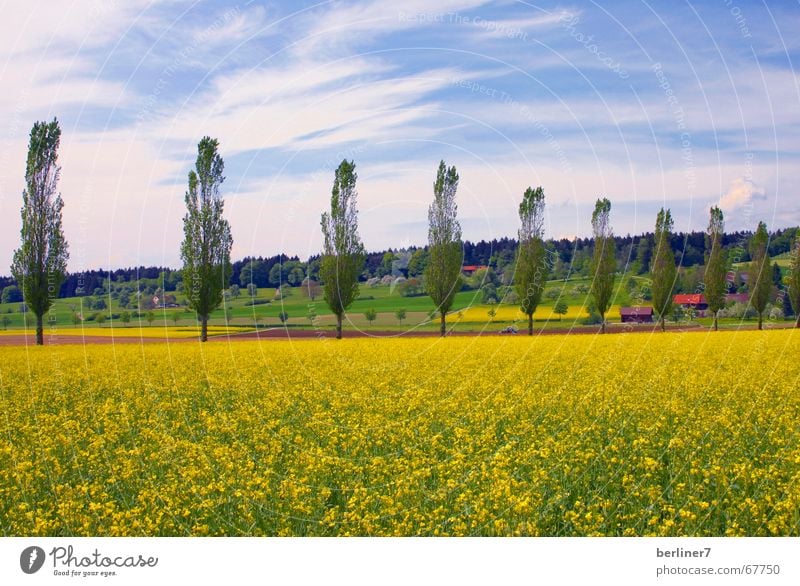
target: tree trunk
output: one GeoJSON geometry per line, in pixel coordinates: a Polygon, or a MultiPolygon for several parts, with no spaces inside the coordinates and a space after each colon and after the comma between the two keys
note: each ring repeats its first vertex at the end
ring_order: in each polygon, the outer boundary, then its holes
{"type": "Polygon", "coordinates": [[[533,334],[533,324],[532,313],[528,315],[528,334],[531,335],[533,334]]]}
{"type": "Polygon", "coordinates": [[[601,333],[604,334],[605,334],[606,330],[606,325],[605,320],[604,313],[601,313],[601,333]]]}
{"type": "Polygon", "coordinates": [[[795,325],[796,328],[800,328],[800,312],[797,312],[797,317],[795,325]]]}
{"type": "Polygon", "coordinates": [[[336,335],[336,339],[341,339],[342,337],[342,315],[338,313],[337,318],[336,335]]]}
{"type": "Polygon", "coordinates": [[[43,345],[43,315],[36,315],[36,345],[43,345]]]}
{"type": "Polygon", "coordinates": [[[762,330],[763,328],[763,317],[761,312],[759,312],[758,315],[758,330],[762,330]]]}
{"type": "Polygon", "coordinates": [[[665,332],[665,317],[662,315],[660,318],[660,323],[662,332],[665,332]]]}
{"type": "Polygon", "coordinates": [[[200,341],[202,342],[206,342],[207,340],[207,329],[208,317],[206,316],[202,316],[201,319],[201,334],[200,341]]]}
{"type": "Polygon", "coordinates": [[[713,327],[714,331],[718,331],[718,315],[715,311],[713,321],[713,327]]]}
{"type": "Polygon", "coordinates": [[[442,337],[446,336],[446,316],[445,312],[442,311],[440,317],[440,334],[442,337]]]}

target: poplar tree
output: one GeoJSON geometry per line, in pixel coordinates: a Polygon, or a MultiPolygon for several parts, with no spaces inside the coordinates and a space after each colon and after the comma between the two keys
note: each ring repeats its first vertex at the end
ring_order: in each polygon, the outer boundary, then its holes
{"type": "Polygon", "coordinates": [[[651,263],[652,279],[652,291],[654,308],[658,315],[662,331],[665,331],[665,318],[671,312],[673,299],[672,295],[677,273],[674,256],[670,242],[670,236],[673,226],[673,222],[670,210],[662,209],[658,212],[655,230],[655,255],[651,263]]]}
{"type": "Polygon", "coordinates": [[[765,222],[759,222],[757,230],[750,242],[749,246],[751,259],[748,282],[748,289],[750,293],[750,303],[758,314],[758,330],[763,329],[763,314],[766,308],[772,288],[772,276],[768,251],[769,236],[765,222]]]}
{"type": "Polygon", "coordinates": [[[320,266],[320,276],[323,281],[324,299],[337,320],[336,333],[337,340],[342,338],[342,323],[344,314],[358,296],[358,279],[365,261],[365,251],[358,234],[357,211],[357,199],[355,163],[344,159],[336,170],[332,191],[330,212],[322,213],[321,224],[324,240],[324,248],[320,266]]]}
{"type": "Polygon", "coordinates": [[[533,315],[541,299],[547,277],[549,272],[546,263],[546,252],[543,240],[545,198],[543,188],[540,186],[535,189],[528,187],[519,206],[520,227],[516,269],[514,277],[516,292],[520,302],[520,310],[528,317],[528,334],[533,335],[533,315]]]}
{"type": "Polygon", "coordinates": [[[790,301],[796,317],[795,327],[800,329],[800,231],[798,231],[794,244],[791,256],[790,265],[790,271],[788,277],[788,293],[790,301]]]}
{"type": "Polygon", "coordinates": [[[58,122],[55,118],[52,122],[35,122],[31,130],[26,164],[25,181],[26,185],[23,194],[21,241],[20,249],[14,250],[11,271],[23,295],[25,305],[36,317],[36,345],[43,345],[43,316],[50,308],[66,275],[66,263],[69,257],[68,247],[62,228],[62,215],[63,201],[56,188],[60,175],[60,167],[57,163],[61,132],[58,122]]]}
{"type": "Polygon", "coordinates": [[[440,336],[446,336],[446,315],[453,303],[456,293],[461,289],[461,276],[463,256],[463,246],[461,240],[461,229],[457,217],[457,207],[455,199],[459,178],[455,166],[448,167],[441,160],[434,185],[434,200],[429,209],[429,228],[428,235],[429,255],[424,274],[426,289],[440,315],[440,336]]]}
{"type": "Polygon", "coordinates": [[[708,229],[708,239],[710,247],[710,251],[706,267],[704,279],[705,283],[704,292],[707,303],[713,317],[713,329],[718,331],[718,312],[725,307],[726,280],[725,259],[722,247],[722,237],[724,233],[724,217],[721,209],[715,206],[710,209],[710,217],[708,229]]]}
{"type": "Polygon", "coordinates": [[[610,215],[611,203],[607,198],[597,199],[592,218],[592,227],[594,239],[594,249],[591,264],[591,294],[601,319],[601,333],[605,333],[606,329],[605,315],[610,306],[616,273],[615,244],[610,224],[610,215]]]}
{"type": "Polygon", "coordinates": [[[224,161],[218,153],[219,141],[205,136],[198,144],[198,154],[195,167],[188,175],[188,189],[185,196],[187,212],[183,219],[184,229],[184,239],[181,246],[183,289],[190,307],[196,312],[201,324],[201,342],[207,341],[207,325],[210,314],[221,305],[231,272],[230,257],[232,238],[229,223],[223,217],[224,202],[219,189],[224,180],[224,161]]]}

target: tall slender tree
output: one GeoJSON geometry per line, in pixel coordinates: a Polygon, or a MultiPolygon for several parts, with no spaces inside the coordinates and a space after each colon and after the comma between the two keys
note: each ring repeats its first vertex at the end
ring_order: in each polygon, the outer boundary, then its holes
{"type": "Polygon", "coordinates": [[[662,209],[658,212],[655,230],[655,255],[652,261],[652,292],[654,308],[658,316],[662,331],[665,331],[665,319],[672,309],[672,295],[677,273],[674,256],[670,242],[670,236],[673,226],[673,221],[670,210],[662,209]]]}
{"type": "Polygon", "coordinates": [[[62,228],[62,215],[63,201],[56,189],[61,169],[57,162],[61,132],[57,119],[50,122],[36,122],[31,129],[25,176],[26,187],[23,192],[21,247],[14,251],[11,270],[22,292],[26,306],[36,317],[36,345],[43,345],[43,316],[50,308],[66,275],[66,263],[69,257],[68,247],[62,228]]]}
{"type": "Polygon", "coordinates": [[[790,270],[788,277],[788,293],[790,301],[796,317],[795,327],[800,329],[800,230],[795,239],[791,255],[790,270]]]}
{"type": "Polygon", "coordinates": [[[597,199],[592,218],[592,227],[594,239],[594,249],[591,264],[591,294],[601,319],[601,332],[605,334],[606,328],[605,315],[610,306],[616,273],[615,244],[610,223],[610,215],[611,203],[607,198],[597,199]]]}
{"type": "Polygon", "coordinates": [[[750,295],[750,303],[758,315],[758,330],[763,329],[763,314],[766,308],[772,288],[772,275],[768,251],[769,237],[765,222],[759,222],[758,228],[751,240],[749,245],[751,261],[748,278],[748,288],[750,295]]]}
{"type": "Polygon", "coordinates": [[[219,141],[205,136],[198,144],[198,154],[194,170],[189,171],[188,188],[185,197],[187,212],[183,219],[184,229],[184,239],[181,246],[181,256],[183,263],[183,289],[190,307],[196,312],[201,324],[201,342],[207,341],[207,325],[210,314],[220,306],[231,274],[230,253],[232,245],[232,238],[229,223],[223,216],[224,202],[219,189],[224,180],[224,162],[218,151],[219,141]]]}
{"type": "Polygon", "coordinates": [[[457,207],[455,199],[459,178],[455,166],[447,168],[443,159],[439,166],[434,187],[434,200],[429,209],[429,230],[428,235],[429,255],[424,275],[425,279],[425,288],[432,299],[440,315],[440,335],[446,336],[446,315],[452,305],[456,294],[461,289],[461,275],[463,256],[463,245],[461,241],[461,229],[457,217],[457,207]]]}
{"type": "Polygon", "coordinates": [[[705,283],[704,292],[709,309],[712,313],[714,331],[718,330],[718,315],[720,310],[724,308],[726,288],[726,263],[722,246],[722,237],[724,233],[724,218],[722,210],[715,206],[710,209],[710,217],[707,236],[710,251],[706,267],[704,279],[705,283]]]}
{"type": "Polygon", "coordinates": [[[324,297],[329,307],[337,319],[337,340],[342,338],[342,322],[344,314],[358,296],[358,278],[362,270],[366,258],[364,248],[358,234],[357,211],[357,199],[355,163],[344,159],[336,170],[332,191],[330,212],[322,213],[321,224],[324,240],[324,248],[320,266],[320,276],[323,281],[324,297]]]}
{"type": "Polygon", "coordinates": [[[533,315],[541,299],[549,269],[546,263],[546,252],[543,240],[545,196],[543,189],[540,185],[535,189],[528,187],[525,192],[519,207],[519,215],[521,223],[516,267],[514,278],[515,286],[521,310],[528,318],[528,334],[533,335],[533,315]]]}

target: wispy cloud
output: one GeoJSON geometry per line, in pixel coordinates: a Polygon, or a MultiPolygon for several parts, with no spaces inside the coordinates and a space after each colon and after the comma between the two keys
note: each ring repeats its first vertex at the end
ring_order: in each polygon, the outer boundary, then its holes
{"type": "Polygon", "coordinates": [[[0,267],[7,264],[16,241],[27,132],[33,121],[58,116],[63,125],[62,154],[66,226],[85,265],[144,262],[176,263],[186,174],[200,136],[219,137],[229,173],[224,188],[236,243],[234,254],[317,251],[319,214],[329,196],[334,158],[347,156],[358,161],[364,237],[368,247],[390,246],[395,241],[423,242],[432,171],[440,157],[457,166],[462,176],[459,198],[467,238],[514,234],[517,199],[528,184],[545,186],[553,234],[585,234],[593,198],[606,194],[614,201],[615,229],[622,232],[652,229],[651,211],[661,205],[673,206],[678,227],[703,227],[709,203],[719,201],[734,214],[752,204],[753,214],[774,214],[775,224],[797,221],[792,189],[799,181],[800,82],[788,56],[794,51],[791,26],[798,10],[748,7],[749,51],[725,6],[663,8],[611,3],[602,7],[467,0],[412,0],[399,5],[374,0],[297,5],[283,2],[220,3],[76,0],[56,10],[43,0],[6,7],[0,25],[0,214],[0,267]],[[605,62],[609,59],[626,71],[624,78],[605,62]]]}

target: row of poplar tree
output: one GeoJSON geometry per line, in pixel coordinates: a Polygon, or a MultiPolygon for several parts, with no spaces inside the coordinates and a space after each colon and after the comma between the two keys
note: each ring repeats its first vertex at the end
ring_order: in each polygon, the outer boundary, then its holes
{"type": "MultiPolygon", "coordinates": [[[[57,120],[34,123],[30,136],[23,195],[21,244],[13,256],[12,273],[23,292],[25,302],[36,318],[36,344],[43,344],[43,315],[49,310],[65,276],[69,250],[62,228],[63,201],[56,188],[61,170],[57,162],[61,131],[57,120]]],[[[224,164],[217,140],[205,136],[199,143],[195,168],[189,172],[181,251],[184,294],[201,324],[201,341],[206,341],[209,315],[221,305],[229,277],[232,237],[229,222],[223,217],[224,201],[219,190],[224,180],[224,164]]],[[[322,214],[321,225],[324,241],[320,270],[325,299],[336,319],[336,336],[341,339],[343,315],[358,297],[359,279],[367,255],[358,233],[356,174],[354,161],[343,160],[335,172],[329,210],[322,214]]],[[[459,178],[456,168],[440,161],[433,187],[433,201],[428,209],[428,258],[423,283],[439,314],[441,336],[447,335],[447,315],[461,286],[463,252],[456,200],[459,178]]],[[[527,317],[529,334],[533,334],[533,314],[540,303],[550,268],[544,242],[545,195],[542,187],[527,187],[519,207],[520,223],[514,280],[521,310],[527,317]]],[[[610,221],[611,201],[598,198],[592,217],[594,248],[591,266],[591,294],[601,319],[601,331],[605,333],[605,315],[611,304],[616,276],[615,245],[610,221]]],[[[674,224],[669,209],[658,212],[655,231],[655,255],[651,267],[653,305],[663,329],[666,317],[671,311],[677,271],[669,239],[674,224]]],[[[726,271],[722,248],[724,221],[721,209],[712,206],[708,231],[711,243],[703,290],[717,329],[717,313],[725,305],[726,271]]],[[[771,290],[767,226],[761,222],[750,244],[752,264],[749,275],[750,302],[759,315],[759,330],[771,290]]],[[[794,310],[800,315],[800,235],[793,249],[793,261],[788,290],[794,310]]]]}

